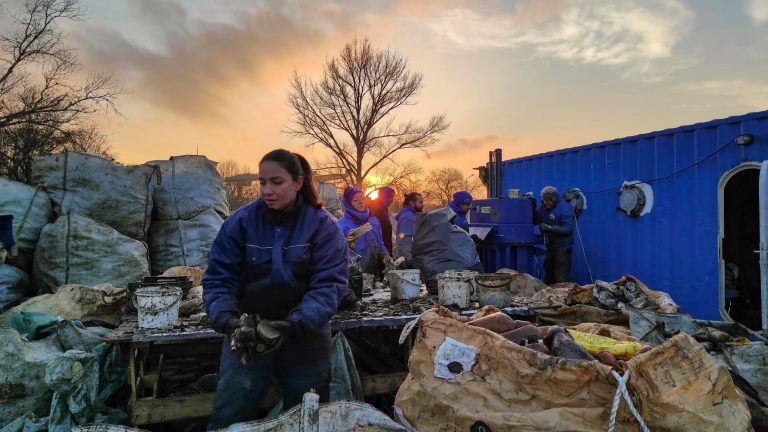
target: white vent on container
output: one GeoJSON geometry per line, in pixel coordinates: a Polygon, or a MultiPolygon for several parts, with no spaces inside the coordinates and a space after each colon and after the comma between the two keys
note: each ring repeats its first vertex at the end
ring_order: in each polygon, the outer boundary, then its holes
{"type": "Polygon", "coordinates": [[[642,216],[649,213],[653,207],[654,200],[652,187],[648,184],[637,181],[625,181],[618,193],[619,197],[619,210],[623,211],[629,216],[642,216]]]}

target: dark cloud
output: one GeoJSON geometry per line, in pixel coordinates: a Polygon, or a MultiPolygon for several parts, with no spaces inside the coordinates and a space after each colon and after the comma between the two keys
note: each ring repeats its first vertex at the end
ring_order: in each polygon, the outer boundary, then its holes
{"type": "Polygon", "coordinates": [[[488,150],[492,150],[496,148],[500,148],[507,144],[515,142],[517,138],[511,137],[507,137],[496,135],[485,135],[479,136],[461,137],[457,139],[438,146],[436,151],[431,151],[430,156],[438,158],[455,155],[457,152],[470,151],[485,148],[488,150]]]}
{"type": "Polygon", "coordinates": [[[152,31],[157,46],[147,47],[113,28],[90,21],[73,35],[81,52],[95,68],[114,72],[121,81],[126,82],[135,96],[164,110],[189,118],[224,117],[230,108],[228,102],[239,96],[245,83],[250,89],[264,84],[275,70],[285,73],[286,84],[297,62],[306,57],[317,62],[317,51],[326,52],[331,43],[330,53],[335,53],[343,42],[342,35],[349,34],[351,27],[345,22],[362,23],[352,18],[350,8],[316,4],[312,2],[269,2],[243,10],[230,22],[212,22],[193,19],[181,3],[146,0],[130,4],[135,19],[145,31],[152,31]]]}

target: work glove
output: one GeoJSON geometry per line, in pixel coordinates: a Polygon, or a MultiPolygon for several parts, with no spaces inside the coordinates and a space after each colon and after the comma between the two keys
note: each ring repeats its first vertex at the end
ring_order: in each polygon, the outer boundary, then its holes
{"type": "Polygon", "coordinates": [[[261,320],[273,329],[279,332],[281,336],[280,343],[284,340],[301,336],[311,329],[309,327],[302,324],[303,323],[287,320],[277,320],[275,321],[261,320]]]}
{"type": "Polygon", "coordinates": [[[392,257],[388,255],[384,255],[383,260],[384,265],[387,270],[391,270],[397,267],[397,265],[392,257]]]}
{"type": "Polygon", "coordinates": [[[231,349],[240,359],[244,365],[248,365],[256,355],[263,354],[276,350],[280,345],[282,341],[282,333],[271,326],[269,321],[265,320],[260,320],[258,316],[253,317],[247,314],[243,314],[239,319],[230,319],[226,326],[228,330],[234,328],[230,335],[230,345],[231,349]]]}
{"type": "Polygon", "coordinates": [[[346,240],[349,248],[354,250],[355,248],[356,241],[357,237],[353,235],[351,234],[346,236],[346,240]]]}

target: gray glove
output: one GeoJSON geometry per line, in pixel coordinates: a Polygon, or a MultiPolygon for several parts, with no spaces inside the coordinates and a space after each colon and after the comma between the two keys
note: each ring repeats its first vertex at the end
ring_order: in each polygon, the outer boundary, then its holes
{"type": "Polygon", "coordinates": [[[230,319],[227,324],[227,331],[230,332],[230,346],[232,351],[236,353],[244,365],[250,364],[254,356],[270,352],[277,349],[282,341],[282,333],[271,326],[269,321],[259,319],[258,314],[254,318],[248,314],[244,314],[238,319],[230,319]]]}

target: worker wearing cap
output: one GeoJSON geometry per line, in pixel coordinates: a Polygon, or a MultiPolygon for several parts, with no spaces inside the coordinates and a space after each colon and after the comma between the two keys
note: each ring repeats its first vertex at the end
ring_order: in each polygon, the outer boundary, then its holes
{"type": "Polygon", "coordinates": [[[574,216],[571,206],[559,197],[557,189],[552,186],[545,186],[541,192],[542,205],[538,209],[540,223],[539,227],[545,238],[545,243],[547,250],[544,263],[544,269],[545,283],[550,284],[565,282],[569,280],[573,242],[573,236],[574,216]]]}
{"type": "Polygon", "coordinates": [[[455,193],[454,192],[452,201],[449,203],[449,207],[456,213],[453,223],[457,226],[468,232],[469,232],[469,228],[467,216],[473,200],[472,195],[466,191],[459,191],[455,193]]]}

